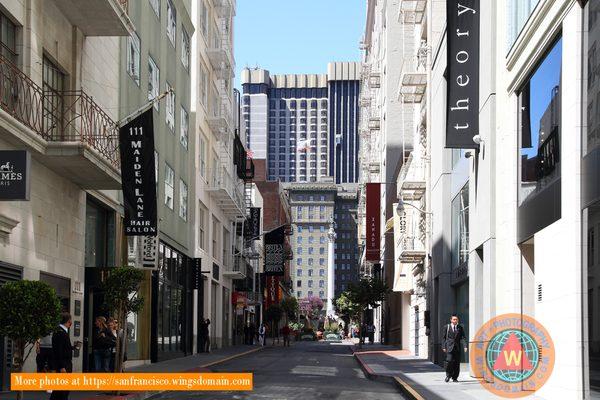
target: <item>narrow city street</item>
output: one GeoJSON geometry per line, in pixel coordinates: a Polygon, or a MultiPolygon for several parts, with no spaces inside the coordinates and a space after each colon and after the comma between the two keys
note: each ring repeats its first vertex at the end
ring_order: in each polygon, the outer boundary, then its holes
{"type": "Polygon", "coordinates": [[[220,392],[216,393],[198,392],[165,392],[151,398],[155,400],[188,399],[273,399],[284,400],[305,399],[383,400],[403,398],[392,384],[367,379],[352,355],[349,345],[337,342],[295,342],[288,348],[278,346],[270,347],[256,353],[220,364],[211,369],[215,372],[252,372],[254,376],[254,390],[250,392],[220,392]]]}

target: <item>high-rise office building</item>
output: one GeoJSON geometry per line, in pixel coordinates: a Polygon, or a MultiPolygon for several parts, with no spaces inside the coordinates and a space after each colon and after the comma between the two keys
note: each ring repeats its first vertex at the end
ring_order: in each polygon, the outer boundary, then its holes
{"type": "Polygon", "coordinates": [[[254,158],[266,160],[267,179],[288,182],[317,182],[328,176],[335,176],[335,183],[356,182],[358,173],[358,124],[359,64],[352,62],[329,63],[327,74],[270,75],[268,71],[260,69],[246,69],[242,72],[244,133],[254,158]]]}

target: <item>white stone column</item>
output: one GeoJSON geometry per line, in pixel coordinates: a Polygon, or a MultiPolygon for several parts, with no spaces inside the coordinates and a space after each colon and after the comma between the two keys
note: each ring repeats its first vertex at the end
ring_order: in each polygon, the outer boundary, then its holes
{"type": "Polygon", "coordinates": [[[336,237],[333,220],[331,220],[329,230],[327,235],[328,237],[328,256],[327,291],[327,304],[326,311],[328,317],[334,317],[335,315],[334,299],[335,291],[335,268],[334,245],[336,237]]]}

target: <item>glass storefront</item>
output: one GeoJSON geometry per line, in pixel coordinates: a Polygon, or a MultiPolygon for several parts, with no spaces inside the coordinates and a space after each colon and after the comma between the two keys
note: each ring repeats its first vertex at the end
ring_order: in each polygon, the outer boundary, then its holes
{"type": "Polygon", "coordinates": [[[155,336],[153,341],[155,357],[158,361],[192,354],[193,292],[193,280],[190,272],[191,268],[188,257],[161,241],[159,247],[159,262],[158,269],[154,274],[155,288],[152,295],[156,297],[157,308],[152,312],[155,319],[154,328],[155,336]]]}
{"type": "Polygon", "coordinates": [[[587,61],[584,65],[587,77],[587,85],[583,88],[587,125],[583,131],[582,142],[583,161],[582,166],[582,208],[583,238],[586,243],[582,256],[583,262],[583,274],[588,276],[584,281],[587,285],[587,296],[583,299],[587,301],[587,338],[589,362],[588,380],[592,398],[600,398],[600,256],[599,252],[600,224],[600,162],[600,56],[599,52],[600,42],[600,3],[596,1],[588,1],[585,12],[586,16],[585,20],[587,25],[584,29],[584,46],[587,51],[587,61]]]}

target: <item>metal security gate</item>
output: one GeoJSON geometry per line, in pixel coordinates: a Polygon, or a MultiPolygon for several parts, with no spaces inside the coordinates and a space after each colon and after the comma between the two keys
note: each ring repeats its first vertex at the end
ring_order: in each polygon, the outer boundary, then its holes
{"type": "MultiPolygon", "coordinates": [[[[0,391],[9,390],[10,382],[10,371],[12,363],[12,343],[8,338],[0,337],[0,358],[1,362],[0,367],[0,391]]],[[[22,279],[22,268],[17,266],[6,263],[0,261],[0,287],[7,282],[16,281],[22,279]]]]}

